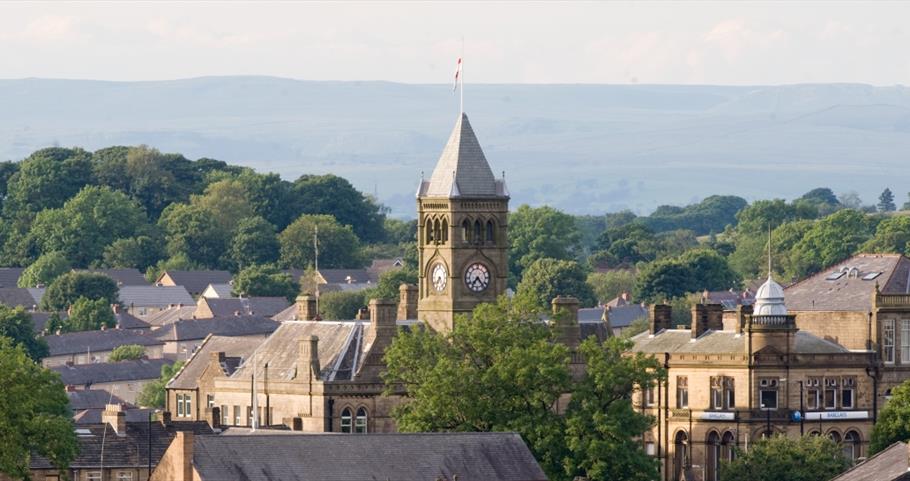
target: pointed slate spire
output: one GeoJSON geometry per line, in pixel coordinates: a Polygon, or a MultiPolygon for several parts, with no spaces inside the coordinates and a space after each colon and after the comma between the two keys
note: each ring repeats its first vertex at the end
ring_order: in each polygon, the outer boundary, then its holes
{"type": "Polygon", "coordinates": [[[462,113],[455,126],[428,183],[420,189],[422,196],[431,197],[500,197],[507,196],[501,181],[496,180],[466,115],[462,113]]]}

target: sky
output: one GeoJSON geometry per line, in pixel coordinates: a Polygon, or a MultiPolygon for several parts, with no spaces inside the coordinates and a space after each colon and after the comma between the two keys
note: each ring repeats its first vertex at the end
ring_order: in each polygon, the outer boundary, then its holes
{"type": "Polygon", "coordinates": [[[720,84],[743,85],[836,82],[852,82],[879,85],[910,84],[910,2],[815,2],[516,2],[307,2],[7,2],[0,4],[0,78],[40,77],[115,80],[159,80],[221,75],[264,75],[315,80],[381,80],[410,83],[449,83],[464,43],[465,83],[603,83],[720,84]]]}

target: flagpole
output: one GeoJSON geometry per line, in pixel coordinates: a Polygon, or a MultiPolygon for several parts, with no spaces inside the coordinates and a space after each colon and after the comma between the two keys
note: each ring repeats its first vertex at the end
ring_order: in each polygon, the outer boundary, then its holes
{"type": "Polygon", "coordinates": [[[464,114],[464,74],[464,36],[462,36],[462,47],[460,77],[461,81],[460,86],[460,114],[464,114]]]}

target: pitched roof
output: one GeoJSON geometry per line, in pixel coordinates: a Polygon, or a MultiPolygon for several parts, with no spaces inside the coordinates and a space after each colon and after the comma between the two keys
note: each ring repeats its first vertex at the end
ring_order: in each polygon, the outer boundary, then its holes
{"type": "Polygon", "coordinates": [[[149,285],[139,286],[120,286],[119,295],[120,302],[126,307],[135,306],[164,307],[174,305],[194,305],[195,301],[183,286],[153,286],[149,285]]]}
{"type": "Polygon", "coordinates": [[[114,314],[116,320],[116,324],[119,329],[150,329],[152,325],[125,311],[121,311],[114,314]]]}
{"type": "Polygon", "coordinates": [[[174,281],[175,285],[185,287],[188,292],[195,294],[199,294],[210,284],[222,284],[229,283],[232,278],[231,274],[227,271],[219,270],[197,270],[193,271],[179,270],[167,270],[159,276],[158,283],[166,275],[174,281]]]}
{"type": "Polygon", "coordinates": [[[22,306],[27,309],[31,309],[38,304],[33,296],[27,288],[9,287],[7,288],[0,288],[0,303],[12,307],[22,306]]]}
{"type": "MultiPolygon", "coordinates": [[[[102,418],[105,407],[100,408],[79,410],[74,409],[73,420],[77,426],[82,427],[85,425],[96,425],[102,423],[102,418]]],[[[154,412],[154,409],[126,407],[124,408],[126,423],[139,423],[143,422],[147,423],[149,418],[149,414],[154,412]]],[[[108,436],[113,435],[109,429],[108,436]]]]}
{"type": "Polygon", "coordinates": [[[503,181],[497,181],[486,159],[466,114],[462,113],[457,121],[438,161],[429,182],[423,181],[417,197],[502,197],[507,195],[503,181]]]}
{"type": "Polygon", "coordinates": [[[910,480],[910,464],[908,464],[908,444],[903,442],[896,442],[884,450],[877,453],[871,457],[832,479],[831,481],[903,481],[910,480]]]}
{"type": "Polygon", "coordinates": [[[263,316],[229,316],[204,319],[183,319],[153,331],[151,335],[160,340],[167,342],[204,339],[211,334],[225,336],[263,335],[274,332],[278,328],[279,323],[263,316]]]}
{"type": "Polygon", "coordinates": [[[221,366],[223,374],[230,376],[242,362],[260,345],[266,340],[261,336],[208,336],[176,375],[167,384],[167,388],[184,389],[193,389],[198,387],[198,381],[211,361],[211,353],[225,352],[226,361],[221,366]]]}
{"type": "Polygon", "coordinates": [[[16,267],[4,267],[0,269],[0,288],[17,287],[17,283],[19,278],[24,270],[24,268],[16,267]]]}
{"type": "Polygon", "coordinates": [[[378,280],[376,275],[365,269],[319,269],[318,274],[329,284],[354,284],[373,283],[378,280]]]}
{"type": "Polygon", "coordinates": [[[126,404],[123,400],[109,391],[103,390],[89,389],[91,390],[68,391],[67,395],[69,399],[69,405],[73,411],[89,409],[104,409],[107,404],[126,404]]]}
{"type": "Polygon", "coordinates": [[[44,337],[49,347],[49,356],[55,356],[90,352],[109,351],[121,345],[136,344],[144,346],[159,345],[164,343],[150,334],[144,334],[145,331],[116,329],[107,329],[105,330],[72,332],[58,335],[49,335],[44,337]]]}
{"type": "Polygon", "coordinates": [[[206,297],[225,298],[237,297],[232,294],[232,285],[228,283],[219,283],[217,284],[210,284],[203,290],[202,294],[206,297]],[[204,295],[208,292],[211,295],[204,295]]]}
{"type": "MultiPolygon", "coordinates": [[[[670,329],[661,331],[653,335],[646,331],[633,337],[634,345],[632,351],[650,353],[699,353],[732,354],[742,355],[747,337],[732,331],[716,331],[710,330],[693,341],[690,329],[670,329]]],[[[839,345],[816,336],[806,331],[797,331],[795,337],[795,353],[808,354],[826,354],[849,353],[850,351],[839,345]]]]}
{"type": "Polygon", "coordinates": [[[648,309],[640,304],[630,304],[616,307],[607,307],[607,316],[612,328],[621,328],[628,327],[634,321],[641,318],[647,318],[649,315],[648,309]]]}
{"type": "Polygon", "coordinates": [[[176,306],[161,310],[144,317],[145,321],[152,326],[159,327],[168,325],[182,319],[193,319],[196,308],[196,304],[182,307],[176,306]]]}
{"type": "Polygon", "coordinates": [[[249,315],[272,316],[285,309],[290,303],[285,297],[249,297],[247,298],[211,298],[201,299],[199,303],[206,303],[214,316],[219,317],[223,317],[234,316],[237,312],[241,315],[249,315]]]}
{"type": "Polygon", "coordinates": [[[898,254],[860,254],[785,288],[786,304],[788,311],[852,311],[867,312],[871,310],[872,296],[877,283],[883,293],[910,293],[910,259],[898,254]]]}
{"type": "Polygon", "coordinates": [[[133,268],[124,268],[120,269],[81,269],[76,271],[81,272],[88,272],[102,274],[112,278],[119,286],[134,285],[139,285],[148,286],[149,282],[145,278],[143,274],[137,269],[133,268]]]}
{"type": "Polygon", "coordinates": [[[193,465],[203,481],[214,480],[241,479],[248,481],[268,481],[289,480],[304,481],[319,480],[370,481],[392,479],[398,481],[424,481],[438,479],[454,479],[494,481],[542,481],[548,479],[520,437],[514,433],[396,433],[392,434],[370,434],[355,436],[340,434],[265,434],[202,436],[194,438],[193,465]],[[349,452],[351,456],[338,456],[349,452]]]}
{"type": "MultiPolygon", "coordinates": [[[[204,421],[194,422],[174,422],[166,426],[158,422],[148,423],[147,418],[140,422],[129,422],[129,411],[128,409],[125,436],[117,436],[110,426],[105,424],[79,425],[77,431],[78,454],[70,464],[70,468],[79,470],[90,468],[97,469],[101,461],[102,442],[104,447],[104,467],[124,467],[145,468],[148,464],[149,439],[151,439],[152,464],[156,466],[178,431],[190,431],[196,434],[213,434],[212,428],[204,421]]],[[[34,452],[31,457],[31,469],[50,469],[54,466],[45,458],[34,452]]]]}
{"type": "MultiPolygon", "coordinates": [[[[33,322],[34,328],[34,333],[42,333],[44,330],[51,316],[56,313],[46,312],[37,311],[35,312],[29,312],[33,322]]],[[[56,314],[62,319],[66,319],[68,316],[66,312],[61,312],[56,314]]]]}
{"type": "MultiPolygon", "coordinates": [[[[279,328],[258,347],[257,362],[261,372],[268,363],[270,379],[291,380],[295,377],[301,339],[311,336],[318,336],[318,351],[322,380],[351,380],[361,366],[371,345],[369,333],[371,329],[369,322],[341,321],[288,321],[281,324],[279,328]]],[[[236,378],[247,379],[252,376],[252,366],[242,363],[231,377],[236,378]]]]}
{"type": "Polygon", "coordinates": [[[49,368],[59,374],[64,385],[85,385],[123,381],[158,379],[161,375],[161,368],[166,365],[172,365],[175,361],[166,359],[141,359],[116,362],[56,366],[49,368]]]}

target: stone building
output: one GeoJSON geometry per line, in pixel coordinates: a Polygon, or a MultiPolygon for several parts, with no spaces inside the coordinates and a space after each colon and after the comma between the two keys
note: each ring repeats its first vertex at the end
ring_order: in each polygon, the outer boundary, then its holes
{"type": "Polygon", "coordinates": [[[721,304],[698,304],[692,307],[692,323],[688,329],[672,329],[670,306],[652,305],[649,330],[633,338],[635,352],[650,354],[661,360],[668,373],[666,382],[642,390],[635,398],[638,406],[658,421],[643,439],[647,452],[661,459],[663,480],[717,480],[720,460],[732,458],[735,447],[748,449],[750,443],[768,434],[822,434],[842,443],[845,454],[854,459],[866,456],[869,437],[875,417],[875,395],[877,387],[874,350],[850,349],[799,328],[799,316],[787,311],[783,288],[770,278],[757,291],[754,307],[739,307],[737,322],[725,322],[721,304]]]}

